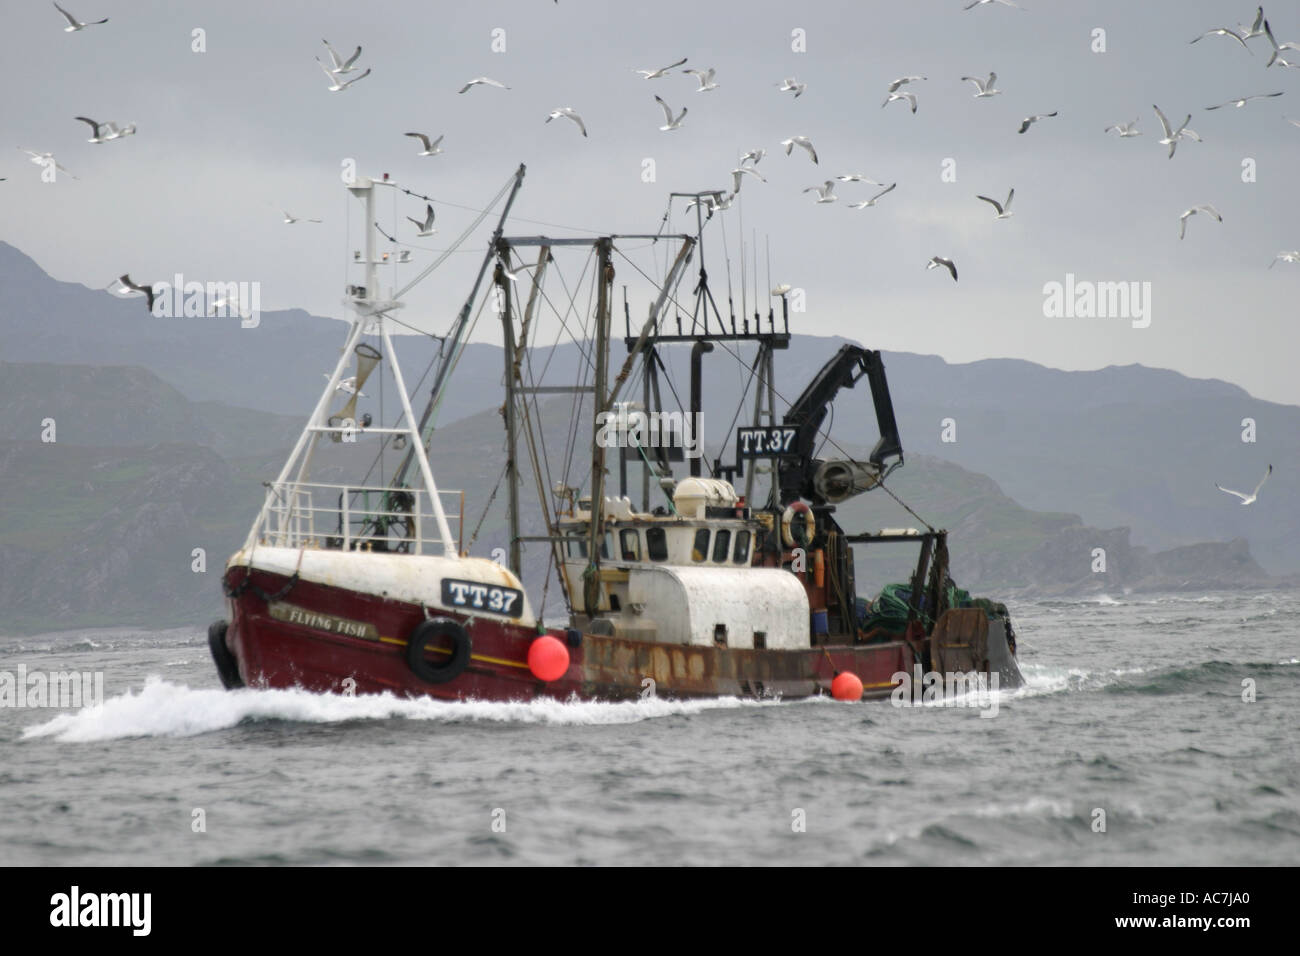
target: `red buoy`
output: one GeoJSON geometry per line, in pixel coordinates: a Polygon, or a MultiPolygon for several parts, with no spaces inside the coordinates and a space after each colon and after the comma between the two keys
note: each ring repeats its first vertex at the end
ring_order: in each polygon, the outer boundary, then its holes
{"type": "Polygon", "coordinates": [[[863,686],[861,680],[851,672],[841,672],[832,681],[831,689],[833,698],[840,701],[859,701],[863,693],[863,686]]]}
{"type": "Polygon", "coordinates": [[[568,650],[561,641],[550,635],[543,635],[536,638],[530,646],[527,659],[530,670],[534,676],[540,680],[549,682],[561,678],[569,668],[570,659],[568,650]]]}

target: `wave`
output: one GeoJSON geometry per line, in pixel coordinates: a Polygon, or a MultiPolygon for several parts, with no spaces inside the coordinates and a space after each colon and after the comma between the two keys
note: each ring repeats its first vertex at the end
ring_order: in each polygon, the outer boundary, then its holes
{"type": "Polygon", "coordinates": [[[251,690],[195,689],[151,676],[139,692],[128,691],[97,706],[55,716],[49,721],[23,729],[23,739],[50,738],[62,742],[92,742],[137,737],[187,737],[231,728],[243,723],[275,720],[308,723],[339,723],[351,721],[402,719],[452,723],[479,722],[566,725],[626,724],[675,715],[691,715],[711,710],[779,706],[779,702],[729,698],[714,698],[685,701],[651,698],[620,702],[559,701],[547,698],[523,702],[445,701],[428,698],[401,699],[390,694],[351,696],[312,693],[301,689],[251,690]]]}

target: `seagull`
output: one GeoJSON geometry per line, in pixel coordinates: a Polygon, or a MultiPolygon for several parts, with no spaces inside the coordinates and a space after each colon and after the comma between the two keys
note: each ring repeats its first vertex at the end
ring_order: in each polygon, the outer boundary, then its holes
{"type": "Polygon", "coordinates": [[[1024,10],[1010,0],[974,0],[963,9],[967,11],[977,6],[985,5],[996,2],[1002,5],[1024,10]]]}
{"type": "Polygon", "coordinates": [[[573,121],[581,131],[584,138],[588,135],[584,124],[581,118],[572,108],[565,107],[563,108],[558,108],[550,112],[546,121],[548,123],[552,120],[560,118],[567,118],[573,121]]]}
{"type": "Polygon", "coordinates": [[[1006,202],[1001,204],[994,199],[981,195],[977,195],[977,199],[990,203],[996,210],[995,220],[1002,220],[1010,217],[1014,214],[1010,210],[1011,203],[1014,196],[1014,187],[1009,192],[1006,202]]]}
{"type": "Polygon", "coordinates": [[[424,146],[424,150],[418,153],[419,156],[434,156],[443,152],[439,145],[443,139],[445,134],[440,136],[435,140],[431,141],[426,134],[415,132],[409,132],[404,134],[406,136],[419,139],[424,146]]]}
{"type": "Polygon", "coordinates": [[[405,217],[410,221],[417,226],[419,237],[427,237],[432,235],[437,231],[433,226],[435,218],[435,213],[431,204],[427,204],[425,220],[422,222],[412,217],[405,217]]]}
{"type": "Polygon", "coordinates": [[[1218,221],[1222,223],[1222,217],[1212,205],[1207,204],[1196,206],[1184,211],[1180,217],[1180,240],[1185,237],[1186,222],[1190,216],[1198,212],[1202,212],[1212,216],[1218,221]]]}
{"type": "Polygon", "coordinates": [[[287,211],[284,211],[284,224],[294,224],[299,222],[320,223],[321,219],[303,219],[291,216],[287,211]]]}
{"type": "Polygon", "coordinates": [[[89,143],[100,144],[105,142],[114,137],[101,135],[101,129],[111,133],[110,124],[104,123],[100,123],[86,117],[78,116],[73,119],[86,123],[90,125],[92,129],[92,136],[88,141],[89,143]]]}
{"type": "Polygon", "coordinates": [[[748,161],[752,161],[755,166],[766,154],[766,149],[762,148],[755,148],[740,157],[739,163],[743,166],[748,161]]]}
{"type": "MultiPolygon", "coordinates": [[[[228,313],[239,313],[240,306],[237,292],[213,300],[207,303],[207,316],[214,316],[217,310],[229,306],[228,313]]],[[[327,374],[323,373],[328,378],[327,374]]]]}
{"type": "Polygon", "coordinates": [[[487,77],[477,77],[469,81],[457,91],[462,94],[475,85],[488,85],[503,89],[511,89],[506,85],[487,77]]]}
{"type": "Polygon", "coordinates": [[[917,98],[915,94],[905,91],[900,93],[894,92],[889,93],[887,98],[882,104],[882,109],[891,102],[897,100],[904,100],[910,103],[912,113],[917,113],[917,98]]]}
{"type": "Polygon", "coordinates": [[[706,70],[689,69],[682,71],[685,73],[695,75],[699,81],[700,85],[696,92],[703,92],[717,89],[719,85],[714,80],[716,71],[713,67],[706,70]]]}
{"type": "Polygon", "coordinates": [[[888,186],[875,195],[868,199],[860,202],[849,204],[849,208],[856,209],[862,209],[876,205],[878,199],[895,188],[897,183],[893,183],[888,186]]]}
{"type": "Polygon", "coordinates": [[[98,21],[82,22],[75,19],[71,14],[56,3],[54,3],[55,8],[59,11],[68,22],[68,26],[64,28],[64,32],[76,32],[81,30],[90,25],[98,25],[108,22],[108,17],[98,21]]]}
{"type": "Polygon", "coordinates": [[[142,293],[146,296],[147,308],[150,313],[152,313],[154,304],[155,294],[153,284],[141,285],[136,283],[131,280],[129,274],[125,274],[119,277],[118,282],[127,290],[142,293]]]}
{"type": "Polygon", "coordinates": [[[946,268],[951,274],[955,282],[957,281],[957,270],[953,261],[942,257],[935,256],[930,258],[926,268],[928,270],[941,267],[946,268]]]}
{"type": "Polygon", "coordinates": [[[872,185],[880,186],[884,184],[873,180],[872,180],[859,173],[852,173],[838,176],[835,178],[842,182],[863,182],[872,185]]]}
{"type": "Polygon", "coordinates": [[[887,92],[894,93],[902,86],[911,82],[927,80],[927,77],[918,75],[912,75],[897,78],[888,85],[887,92]]]}
{"type": "Polygon", "coordinates": [[[334,74],[344,74],[352,72],[357,68],[353,65],[361,54],[362,50],[361,46],[358,46],[353,54],[347,60],[343,60],[330,44],[327,40],[323,40],[324,45],[327,47],[327,51],[334,65],[330,72],[334,74]]]}
{"type": "Polygon", "coordinates": [[[767,180],[752,167],[742,165],[730,171],[733,178],[733,195],[739,192],[744,174],[748,174],[753,176],[761,181],[766,182],[767,180]]]}
{"type": "Polygon", "coordinates": [[[1204,109],[1208,110],[1213,110],[1229,106],[1243,107],[1248,101],[1258,98],[1269,98],[1283,95],[1283,91],[1269,94],[1257,94],[1231,100],[1227,102],[1213,106],[1209,106],[1204,109]]]}
{"type": "Polygon", "coordinates": [[[799,135],[781,141],[780,145],[784,146],[788,157],[791,154],[793,146],[798,145],[807,152],[815,164],[819,162],[818,158],[812,143],[806,136],[799,135]]]}
{"type": "Polygon", "coordinates": [[[782,83],[778,85],[780,92],[794,92],[794,98],[798,98],[806,89],[807,83],[800,83],[793,77],[783,79],[782,83]]]}
{"type": "Polygon", "coordinates": [[[653,70],[634,70],[638,73],[645,79],[661,78],[669,73],[669,71],[686,63],[688,58],[682,58],[682,59],[665,67],[653,70]]]}
{"type": "Polygon", "coordinates": [[[331,92],[335,92],[344,91],[357,81],[366,77],[372,72],[369,67],[362,73],[352,79],[345,82],[341,81],[319,58],[315,58],[318,63],[331,81],[331,85],[327,88],[331,92]]]}
{"type": "Polygon", "coordinates": [[[109,141],[135,134],[136,130],[136,124],[129,124],[125,127],[119,128],[115,122],[106,123],[109,133],[104,139],[109,141]]]}
{"type": "MultiPolygon", "coordinates": [[[[355,394],[359,397],[363,398],[367,397],[364,392],[358,392],[356,388],[356,376],[351,376],[346,378],[341,379],[336,386],[336,391],[348,394],[355,394]]],[[[328,381],[330,377],[328,373],[321,373],[328,381]]]]}
{"type": "Polygon", "coordinates": [[[680,128],[683,120],[688,110],[684,107],[678,116],[674,119],[671,109],[665,101],[656,94],[655,99],[664,112],[666,125],[659,127],[660,131],[669,131],[680,128]]]}
{"type": "Polygon", "coordinates": [[[41,153],[28,149],[19,147],[20,151],[27,153],[31,158],[30,162],[43,167],[47,167],[53,165],[57,170],[62,172],[74,179],[78,178],[56,161],[52,153],[47,152],[41,153]]]}
{"type": "Polygon", "coordinates": [[[996,81],[996,73],[990,72],[987,79],[983,81],[977,77],[965,76],[960,79],[974,83],[977,89],[977,93],[973,95],[975,98],[988,97],[999,94],[1003,92],[993,87],[996,81]]]}
{"type": "Polygon", "coordinates": [[[1284,117],[1288,123],[1300,127],[1300,121],[1284,117]]]}
{"type": "Polygon", "coordinates": [[[1241,35],[1243,39],[1251,39],[1251,38],[1264,35],[1263,24],[1264,18],[1262,5],[1257,8],[1256,17],[1251,27],[1248,28],[1239,23],[1241,30],[1241,35]]]}
{"type": "Polygon", "coordinates": [[[1272,465],[1270,464],[1266,473],[1254,490],[1250,495],[1220,486],[1216,482],[1215,487],[1219,490],[1242,499],[1242,505],[1248,505],[1256,501],[1259,492],[1265,482],[1272,472],[1272,465]]]}
{"type": "Polygon", "coordinates": [[[803,189],[803,193],[813,192],[817,192],[818,196],[817,203],[829,203],[834,202],[839,198],[834,195],[834,190],[835,184],[834,180],[828,180],[820,187],[814,186],[803,189]]]}
{"type": "Polygon", "coordinates": [[[1300,263],[1300,251],[1283,251],[1278,254],[1269,266],[1270,270],[1275,265],[1277,261],[1281,261],[1289,263],[1300,263]]]}
{"type": "Polygon", "coordinates": [[[1295,65],[1279,57],[1281,50],[1286,49],[1300,50],[1300,46],[1293,42],[1287,42],[1279,45],[1273,35],[1268,21],[1264,20],[1264,33],[1269,41],[1273,51],[1271,56],[1265,67],[1272,67],[1276,62],[1286,67],[1290,67],[1295,65]]]}
{"type": "Polygon", "coordinates": [[[696,206],[702,205],[707,207],[711,217],[714,212],[729,208],[734,200],[735,192],[725,196],[721,193],[714,193],[692,199],[685,207],[687,211],[696,206]]]}
{"type": "Polygon", "coordinates": [[[1052,113],[1032,115],[1023,120],[1018,132],[1022,134],[1026,132],[1032,124],[1041,119],[1053,117],[1057,116],[1058,111],[1053,111],[1052,113]]]}
{"type": "Polygon", "coordinates": [[[1246,44],[1243,36],[1237,32],[1228,28],[1216,28],[1208,31],[1188,42],[1194,43],[1208,36],[1215,35],[1220,35],[1233,38],[1249,52],[1249,48],[1246,44]]]}
{"type": "Polygon", "coordinates": [[[1112,130],[1117,130],[1121,138],[1135,137],[1143,134],[1135,128],[1139,120],[1135,119],[1127,124],[1118,124],[1107,127],[1103,132],[1109,132],[1112,130]]]}
{"type": "Polygon", "coordinates": [[[1152,105],[1161,123],[1165,135],[1163,139],[1159,140],[1160,145],[1169,145],[1169,158],[1173,157],[1179,139],[1190,138],[1200,142],[1201,138],[1194,131],[1187,128],[1187,124],[1190,120],[1190,113],[1176,132],[1172,130],[1167,119],[1158,106],[1152,105]]]}

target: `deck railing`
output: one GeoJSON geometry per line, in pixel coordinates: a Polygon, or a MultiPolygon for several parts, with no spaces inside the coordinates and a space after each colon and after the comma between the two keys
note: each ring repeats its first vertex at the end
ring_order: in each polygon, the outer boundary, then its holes
{"type": "MultiPolygon", "coordinates": [[[[255,533],[258,542],[277,547],[311,547],[398,552],[416,554],[443,553],[445,547],[428,493],[423,489],[314,483],[285,482],[268,484],[268,502],[255,533]]],[[[464,492],[441,490],[439,496],[458,553],[463,551],[464,492]]]]}

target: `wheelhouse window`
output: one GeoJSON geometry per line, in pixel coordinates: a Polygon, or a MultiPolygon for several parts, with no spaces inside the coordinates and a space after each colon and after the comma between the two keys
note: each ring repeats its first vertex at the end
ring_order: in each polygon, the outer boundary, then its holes
{"type": "Polygon", "coordinates": [[[712,559],[714,563],[727,563],[731,541],[731,534],[730,530],[724,529],[720,529],[715,533],[712,559]]]}
{"type": "Polygon", "coordinates": [[[710,537],[711,531],[705,527],[697,530],[695,535],[692,555],[692,559],[696,562],[705,562],[708,558],[710,537]]]}
{"type": "Polygon", "coordinates": [[[733,559],[735,564],[742,565],[748,562],[749,556],[750,540],[751,536],[749,530],[742,530],[737,532],[735,542],[734,556],[733,559]]]}
{"type": "Polygon", "coordinates": [[[569,536],[567,543],[567,551],[568,557],[574,559],[587,557],[587,545],[586,538],[578,533],[574,533],[569,536]]]}
{"type": "Polygon", "coordinates": [[[646,532],[646,541],[648,557],[652,561],[666,561],[668,557],[668,551],[666,533],[664,529],[659,527],[651,527],[646,532]]]}
{"type": "Polygon", "coordinates": [[[608,560],[613,550],[613,542],[614,536],[612,531],[606,531],[601,543],[601,558],[608,560]]]}
{"type": "Polygon", "coordinates": [[[641,561],[640,544],[640,533],[634,529],[621,529],[620,534],[620,540],[622,561],[641,561]]]}

